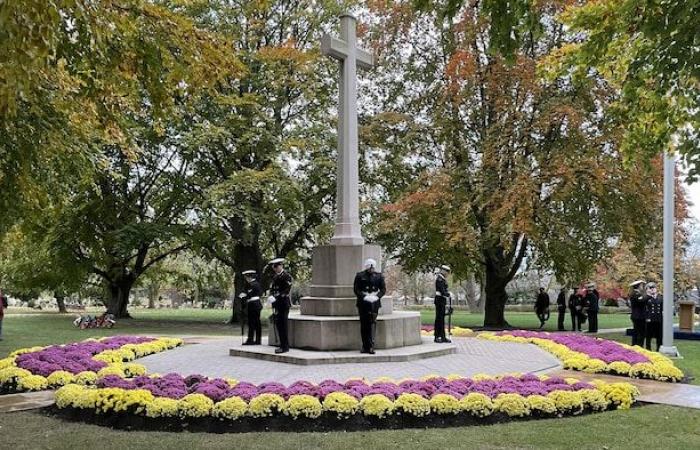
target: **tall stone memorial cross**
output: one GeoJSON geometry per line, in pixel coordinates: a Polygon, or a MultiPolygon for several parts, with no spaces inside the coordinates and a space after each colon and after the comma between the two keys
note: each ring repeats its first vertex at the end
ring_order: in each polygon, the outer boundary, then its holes
{"type": "Polygon", "coordinates": [[[331,245],[364,245],[364,240],[361,234],[359,215],[358,135],[357,112],[357,67],[368,69],[373,66],[373,55],[357,47],[356,20],[352,15],[346,14],[340,17],[341,27],[341,35],[339,39],[329,35],[323,36],[321,43],[322,53],[338,60],[340,72],[339,87],[337,190],[337,212],[334,236],[331,240],[331,245]]]}

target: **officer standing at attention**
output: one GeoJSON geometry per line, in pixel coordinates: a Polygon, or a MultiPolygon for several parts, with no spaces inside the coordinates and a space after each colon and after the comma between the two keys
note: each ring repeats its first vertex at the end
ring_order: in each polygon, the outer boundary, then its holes
{"type": "Polygon", "coordinates": [[[288,330],[288,317],[291,304],[290,293],[293,280],[289,273],[284,270],[284,258],[278,258],[270,261],[273,271],[273,277],[270,288],[271,296],[269,300],[272,304],[275,316],[275,324],[277,328],[279,340],[279,347],[275,349],[275,353],[285,353],[289,351],[288,330]]]}
{"type": "Polygon", "coordinates": [[[386,290],[384,278],[382,274],[376,271],[376,261],[370,258],[364,262],[364,270],[356,274],[353,287],[357,300],[356,305],[358,310],[362,343],[361,353],[365,353],[374,354],[374,342],[373,327],[375,323],[379,308],[381,307],[381,299],[384,295],[386,290]]]}
{"type": "Polygon", "coordinates": [[[565,315],[567,306],[566,297],[566,287],[562,286],[558,295],[557,299],[557,303],[558,319],[557,321],[558,331],[565,331],[564,323],[565,319],[565,315]]]}
{"type": "Polygon", "coordinates": [[[644,292],[644,286],[645,282],[642,280],[637,280],[629,285],[632,289],[629,296],[630,312],[630,316],[633,326],[632,345],[643,346],[646,334],[646,300],[644,292]]]}
{"type": "Polygon", "coordinates": [[[247,304],[247,314],[248,336],[243,345],[260,345],[262,329],[260,318],[260,314],[262,309],[262,303],[260,299],[262,292],[261,286],[257,279],[257,274],[255,270],[247,270],[242,273],[246,283],[244,292],[240,294],[241,299],[245,300],[247,304]]]}
{"type": "Polygon", "coordinates": [[[656,349],[657,353],[662,343],[663,302],[662,294],[658,294],[656,283],[648,283],[646,287],[646,331],[645,346],[647,350],[651,350],[651,343],[652,339],[656,339],[656,349]]]}
{"type": "Polygon", "coordinates": [[[447,275],[450,271],[450,267],[443,264],[440,268],[436,278],[436,291],[434,300],[435,308],[434,337],[434,342],[439,343],[450,343],[451,341],[446,337],[445,330],[445,319],[447,302],[450,296],[448,289],[448,284],[446,278],[447,275]]]}

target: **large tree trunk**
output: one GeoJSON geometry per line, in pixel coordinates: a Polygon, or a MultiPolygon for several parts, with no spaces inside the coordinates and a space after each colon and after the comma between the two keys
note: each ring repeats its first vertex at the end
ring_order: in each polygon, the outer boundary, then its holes
{"type": "Polygon", "coordinates": [[[240,323],[243,318],[244,303],[238,296],[243,291],[245,282],[244,278],[240,273],[245,270],[256,270],[260,277],[261,286],[265,291],[269,286],[269,277],[263,273],[265,266],[262,255],[258,246],[254,244],[253,245],[239,244],[234,248],[234,262],[236,267],[231,267],[234,271],[234,298],[230,323],[240,323]]]}
{"type": "Polygon", "coordinates": [[[58,292],[60,293],[55,293],[55,296],[58,308],[59,313],[67,313],[67,310],[65,304],[65,294],[58,292]]]}
{"type": "Polygon", "coordinates": [[[112,282],[108,282],[108,290],[109,294],[108,303],[108,312],[112,314],[117,318],[122,319],[131,317],[127,309],[131,290],[135,281],[128,277],[126,278],[120,278],[112,282]]]}
{"type": "Polygon", "coordinates": [[[486,295],[485,304],[484,327],[501,329],[509,326],[504,317],[505,306],[507,299],[506,287],[509,281],[507,277],[502,275],[500,268],[495,266],[492,261],[487,261],[485,275],[485,293],[486,295]]]}

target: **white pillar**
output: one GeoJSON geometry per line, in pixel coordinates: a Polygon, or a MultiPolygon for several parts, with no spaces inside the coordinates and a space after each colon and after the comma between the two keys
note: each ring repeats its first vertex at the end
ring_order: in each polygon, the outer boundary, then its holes
{"type": "Polygon", "coordinates": [[[677,349],[673,344],[673,322],[674,286],[674,208],[675,204],[674,197],[675,184],[674,180],[675,174],[675,152],[669,152],[664,155],[664,196],[663,219],[663,325],[662,335],[663,344],[660,348],[659,352],[667,356],[676,357],[680,356],[677,349]]]}

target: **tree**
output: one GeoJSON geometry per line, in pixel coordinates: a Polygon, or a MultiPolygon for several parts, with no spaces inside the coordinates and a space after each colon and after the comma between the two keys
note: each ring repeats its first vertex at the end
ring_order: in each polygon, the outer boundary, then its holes
{"type": "Polygon", "coordinates": [[[3,184],[3,201],[16,200],[15,187],[22,200],[8,209],[16,221],[20,213],[29,227],[42,221],[42,208],[52,208],[54,222],[46,224],[48,248],[62,255],[70,252],[73,262],[102,277],[110,293],[109,310],[121,318],[127,316],[128,295],[135,281],[154,264],[186,246],[182,240],[184,221],[192,196],[185,188],[186,163],[176,153],[181,137],[174,133],[184,111],[207,91],[233,79],[243,68],[228,43],[215,33],[196,27],[177,4],[130,0],[121,2],[65,0],[53,3],[44,11],[38,2],[29,2],[23,10],[14,2],[3,2],[1,18],[6,27],[0,34],[2,48],[8,49],[0,74],[1,80],[13,80],[10,75],[28,74],[25,79],[12,81],[0,87],[0,100],[3,184]]]}
{"type": "Polygon", "coordinates": [[[101,170],[105,162],[100,151],[101,146],[115,146],[133,158],[138,152],[130,122],[146,103],[152,111],[153,127],[161,128],[182,87],[189,86],[190,93],[212,87],[231,72],[241,68],[229,45],[217,35],[195,27],[192,22],[177,11],[173,3],[132,0],[114,1],[60,0],[47,3],[39,0],[1,2],[0,7],[0,179],[3,187],[0,191],[0,232],[5,231],[45,197],[53,194],[52,186],[62,177],[83,177],[95,170],[101,170]]]}
{"type": "Polygon", "coordinates": [[[700,128],[700,53],[698,49],[698,30],[700,26],[700,3],[696,1],[676,0],[602,0],[573,6],[562,15],[562,20],[583,38],[560,49],[549,62],[555,70],[572,71],[579,78],[600,76],[620,90],[621,94],[611,106],[616,120],[624,132],[621,149],[629,158],[650,159],[672,147],[677,149],[687,162],[691,179],[696,179],[700,173],[700,140],[697,135],[700,128]]]}
{"type": "Polygon", "coordinates": [[[335,170],[334,157],[334,125],[328,116],[336,91],[331,75],[336,67],[320,55],[319,44],[322,33],[330,28],[347,3],[331,1],[314,2],[279,0],[270,2],[212,2],[203,7],[194,6],[201,25],[230,37],[239,56],[249,69],[239,81],[203,99],[192,112],[183,134],[188,144],[184,157],[191,161],[194,174],[191,189],[199,195],[197,217],[199,229],[193,240],[205,258],[214,258],[229,267],[235,275],[236,299],[243,286],[242,270],[253,269],[264,274],[262,281],[265,287],[271,273],[264,271],[266,261],[274,257],[287,257],[293,266],[308,260],[308,251],[313,242],[330,234],[326,224],[333,211],[335,170]]]}
{"type": "Polygon", "coordinates": [[[505,327],[506,287],[518,271],[528,252],[555,272],[558,279],[583,278],[597,262],[609,252],[612,240],[637,244],[648,239],[657,230],[630,217],[652,215],[660,201],[660,173],[657,169],[640,176],[641,167],[624,167],[618,144],[620,135],[605,113],[617,94],[604,83],[573,84],[563,77],[547,80],[537,77],[537,63],[566,42],[567,36],[554,16],[561,5],[550,2],[539,6],[540,32],[524,36],[511,64],[499,55],[488,53],[489,21],[471,8],[464,8],[451,21],[435,13],[414,12],[397,17],[392,10],[378,10],[372,41],[381,52],[384,77],[377,81],[376,104],[382,105],[366,126],[366,151],[382,156],[384,136],[391,135],[389,156],[380,159],[375,174],[406,173],[401,167],[420,163],[421,172],[400,182],[407,188],[383,192],[387,201],[379,227],[379,238],[408,270],[426,269],[447,262],[458,277],[482,272],[486,296],[484,326],[505,327]],[[382,139],[372,138],[377,129],[382,139]]]}

